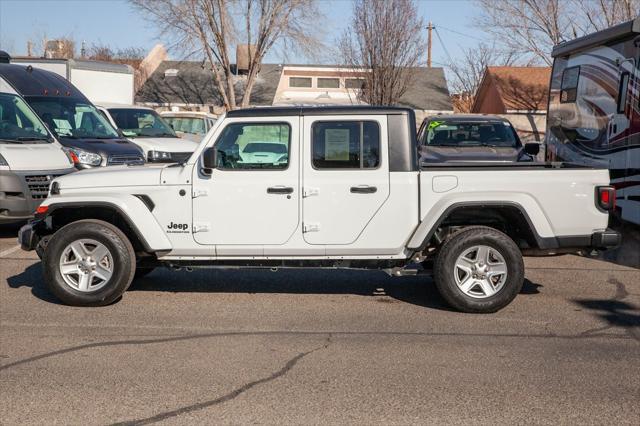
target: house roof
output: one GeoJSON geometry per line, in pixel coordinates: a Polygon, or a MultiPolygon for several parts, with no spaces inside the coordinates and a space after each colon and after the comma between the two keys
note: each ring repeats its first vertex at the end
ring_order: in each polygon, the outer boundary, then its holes
{"type": "MultiPolygon", "coordinates": [[[[222,105],[222,100],[214,83],[214,75],[209,65],[200,61],[163,61],[145,82],[135,95],[136,102],[165,103],[207,104],[222,105]],[[165,76],[166,70],[177,70],[177,76],[165,76]]],[[[251,96],[251,105],[271,105],[279,82],[282,66],[275,64],[262,64],[262,68],[256,80],[251,96]]],[[[235,84],[236,92],[241,94],[242,86],[240,82],[241,76],[235,84]]]]}
{"type": "Polygon", "coordinates": [[[489,96],[488,86],[494,84],[499,94],[505,110],[547,110],[548,90],[551,74],[551,67],[526,67],[506,66],[486,67],[485,73],[477,91],[472,111],[477,112],[476,108],[481,102],[483,96],[489,96]]]}
{"type": "MultiPolygon", "coordinates": [[[[136,102],[163,103],[208,104],[223,105],[215,86],[213,74],[208,64],[201,61],[163,61],[138,91],[135,98],[136,102]],[[165,76],[165,70],[177,70],[177,76],[165,76]]],[[[443,68],[426,68],[420,67],[415,69],[414,82],[400,100],[399,105],[413,109],[442,111],[453,110],[451,103],[443,68]]],[[[256,81],[251,97],[251,105],[258,106],[272,106],[283,68],[289,65],[271,64],[262,64],[261,70],[256,81]]],[[[314,65],[304,65],[311,68],[329,68],[337,66],[314,65]]],[[[240,81],[236,85],[237,91],[243,90],[240,81]]]]}

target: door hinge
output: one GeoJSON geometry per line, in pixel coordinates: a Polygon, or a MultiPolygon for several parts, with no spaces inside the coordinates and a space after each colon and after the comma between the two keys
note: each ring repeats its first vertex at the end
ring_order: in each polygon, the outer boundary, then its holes
{"type": "Polygon", "coordinates": [[[320,224],[316,223],[303,223],[303,233],[316,232],[320,231],[320,224]]]}
{"type": "Polygon", "coordinates": [[[303,192],[303,196],[304,198],[317,195],[319,194],[319,188],[304,188],[303,192]]]}
{"type": "Polygon", "coordinates": [[[192,194],[192,197],[195,198],[208,195],[208,190],[204,189],[195,189],[192,194]]]}
{"type": "Polygon", "coordinates": [[[193,226],[193,233],[203,232],[207,232],[210,230],[210,226],[209,223],[194,223],[193,226]]]}

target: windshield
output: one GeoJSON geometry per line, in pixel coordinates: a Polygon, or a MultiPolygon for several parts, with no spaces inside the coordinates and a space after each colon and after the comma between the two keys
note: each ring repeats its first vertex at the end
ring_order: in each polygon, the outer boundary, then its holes
{"type": "Polygon", "coordinates": [[[0,143],[47,143],[53,141],[41,120],[37,116],[19,96],[12,94],[4,93],[0,93],[0,143]]]}
{"type": "Polygon", "coordinates": [[[121,129],[124,135],[128,137],[177,137],[173,130],[155,111],[146,109],[127,109],[116,108],[108,110],[119,129],[121,129]]]}
{"type": "Polygon", "coordinates": [[[205,122],[204,118],[184,117],[163,117],[164,120],[170,124],[175,131],[180,132],[192,134],[203,135],[206,133],[205,128],[205,122]]]}
{"type": "Polygon", "coordinates": [[[493,121],[480,121],[468,122],[441,120],[429,121],[427,132],[421,144],[431,146],[454,146],[458,147],[471,146],[514,147],[518,146],[516,135],[514,130],[507,122],[493,121]]]}
{"type": "Polygon", "coordinates": [[[30,104],[41,118],[57,136],[63,139],[107,139],[118,138],[118,134],[115,130],[102,115],[100,115],[94,106],[80,99],[57,97],[30,97],[28,99],[30,104]]]}

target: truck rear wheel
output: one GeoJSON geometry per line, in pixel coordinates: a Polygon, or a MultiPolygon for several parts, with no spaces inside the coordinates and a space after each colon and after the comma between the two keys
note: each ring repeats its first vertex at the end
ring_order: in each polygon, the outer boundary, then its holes
{"type": "Polygon", "coordinates": [[[112,303],[125,292],[134,277],[136,261],[134,250],[128,238],[115,225],[99,220],[82,220],[65,225],[53,235],[48,243],[42,259],[45,279],[50,291],[64,303],[76,306],[100,306],[112,303]]]}
{"type": "Polygon", "coordinates": [[[524,280],[524,265],[521,252],[513,240],[503,233],[492,228],[478,226],[461,230],[448,239],[441,247],[434,266],[434,276],[436,285],[443,298],[453,307],[463,312],[474,313],[489,313],[496,312],[510,303],[521,290],[524,280]]]}

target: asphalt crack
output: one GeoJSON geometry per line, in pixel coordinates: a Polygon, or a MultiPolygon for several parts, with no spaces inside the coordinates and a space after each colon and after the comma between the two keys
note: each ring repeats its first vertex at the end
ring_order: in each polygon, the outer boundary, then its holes
{"type": "Polygon", "coordinates": [[[330,333],[323,345],[297,355],[289,360],[282,368],[268,376],[248,383],[220,397],[210,400],[182,407],[174,410],[168,411],[146,418],[114,423],[111,426],[134,426],[151,424],[168,419],[228,402],[236,398],[242,394],[255,387],[272,381],[284,376],[295,367],[298,362],[307,356],[317,351],[328,348],[331,343],[331,335],[330,333]]]}
{"type": "MultiPolygon", "coordinates": [[[[585,334],[589,331],[573,335],[563,335],[547,331],[543,333],[463,333],[441,332],[409,332],[387,331],[272,331],[214,332],[210,333],[181,335],[158,338],[129,340],[121,340],[94,342],[65,348],[18,360],[11,363],[0,365],[0,372],[17,366],[30,363],[44,359],[93,348],[120,346],[138,346],[201,339],[221,337],[264,336],[303,336],[324,335],[359,336],[363,335],[390,336],[444,337],[499,338],[521,338],[525,339],[540,338],[573,339],[596,338],[605,338],[624,339],[629,337],[617,334],[585,334]]],[[[590,330],[594,332],[600,330],[590,330]]]]}

